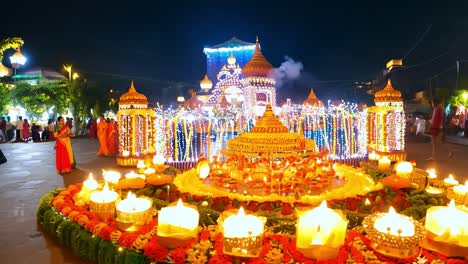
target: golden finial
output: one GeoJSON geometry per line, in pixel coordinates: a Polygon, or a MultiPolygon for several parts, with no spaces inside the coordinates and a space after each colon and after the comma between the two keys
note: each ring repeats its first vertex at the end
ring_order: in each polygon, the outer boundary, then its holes
{"type": "Polygon", "coordinates": [[[256,36],[256,43],[260,42],[259,41],[259,38],[257,34],[256,36]]]}
{"type": "Polygon", "coordinates": [[[135,90],[133,79],[131,82],[131,86],[129,90],[130,91],[132,92],[136,92],[136,88],[135,90]]]}

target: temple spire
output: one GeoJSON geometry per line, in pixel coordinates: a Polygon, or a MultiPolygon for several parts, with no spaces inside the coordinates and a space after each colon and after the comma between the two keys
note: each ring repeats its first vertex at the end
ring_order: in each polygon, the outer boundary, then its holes
{"type": "Polygon", "coordinates": [[[129,92],[136,92],[136,90],[134,86],[134,82],[132,79],[131,84],[131,86],[129,90],[129,92]]]}

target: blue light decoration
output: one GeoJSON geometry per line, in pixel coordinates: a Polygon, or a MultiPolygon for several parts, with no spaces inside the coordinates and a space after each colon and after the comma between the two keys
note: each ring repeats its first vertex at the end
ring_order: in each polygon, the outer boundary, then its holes
{"type": "Polygon", "coordinates": [[[205,104],[205,106],[212,106],[221,107],[220,102],[223,95],[226,97],[227,102],[231,106],[241,108],[244,100],[244,86],[242,82],[242,70],[240,66],[237,62],[237,60],[232,53],[229,58],[222,68],[219,72],[216,77],[217,82],[213,90],[211,95],[205,104]]]}
{"type": "Polygon", "coordinates": [[[206,56],[207,60],[207,74],[210,80],[213,80],[215,85],[217,81],[217,75],[220,71],[228,59],[231,54],[233,54],[241,68],[250,60],[254,52],[255,48],[255,43],[246,42],[233,37],[225,42],[220,44],[209,47],[205,47],[203,50],[206,56]]]}

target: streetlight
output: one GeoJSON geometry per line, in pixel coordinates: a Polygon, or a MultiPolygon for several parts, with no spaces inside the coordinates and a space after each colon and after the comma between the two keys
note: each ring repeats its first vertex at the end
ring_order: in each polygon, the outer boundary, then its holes
{"type": "Polygon", "coordinates": [[[72,80],[72,65],[63,65],[63,68],[68,72],[69,76],[69,78],[67,79],[72,80]]]}
{"type": "Polygon", "coordinates": [[[72,65],[63,65],[63,69],[64,67],[65,71],[67,71],[69,76],[68,77],[69,81],[75,80],[79,78],[80,77],[78,73],[76,72],[72,72],[72,65]]]}
{"type": "Polygon", "coordinates": [[[75,80],[79,78],[79,74],[75,72],[74,71],[72,78],[74,80],[75,80]]]}
{"type": "Polygon", "coordinates": [[[27,59],[26,58],[21,52],[19,47],[18,47],[15,53],[11,56],[10,57],[10,61],[14,70],[14,75],[16,75],[16,70],[20,67],[24,65],[27,59]]]}

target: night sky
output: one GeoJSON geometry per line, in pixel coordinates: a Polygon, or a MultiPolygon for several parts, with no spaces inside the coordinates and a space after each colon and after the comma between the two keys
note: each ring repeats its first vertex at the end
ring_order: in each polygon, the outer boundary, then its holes
{"type": "MultiPolygon", "coordinates": [[[[263,54],[276,67],[280,66],[286,55],[305,65],[301,77],[286,84],[279,90],[280,98],[291,97],[297,100],[305,99],[310,87],[314,87],[319,97],[333,99],[352,94],[355,80],[372,80],[378,78],[389,59],[405,57],[404,63],[409,66],[395,83],[405,92],[424,89],[428,78],[455,65],[455,60],[467,60],[461,63],[461,73],[468,73],[468,1],[406,1],[261,1],[219,1],[215,2],[195,1],[151,1],[143,2],[133,1],[123,4],[112,2],[87,3],[79,1],[65,1],[54,3],[46,1],[11,1],[1,4],[3,25],[0,37],[19,36],[26,40],[22,51],[29,59],[23,70],[39,66],[60,69],[62,64],[72,64],[77,71],[88,80],[99,81],[104,86],[122,91],[127,90],[130,80],[134,79],[137,90],[154,95],[158,100],[165,101],[198,85],[206,70],[206,59],[202,51],[203,47],[221,43],[234,36],[246,41],[255,42],[255,35],[259,36],[263,54]]],[[[434,81],[449,86],[456,72],[449,70],[434,81]]]]}

